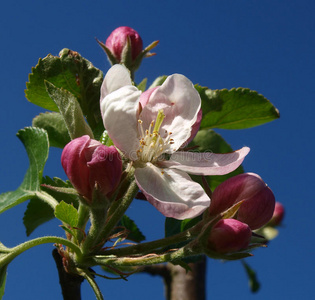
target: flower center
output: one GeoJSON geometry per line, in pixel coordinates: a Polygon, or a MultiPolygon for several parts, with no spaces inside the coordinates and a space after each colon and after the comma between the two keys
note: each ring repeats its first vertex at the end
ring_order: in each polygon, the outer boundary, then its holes
{"type": "Polygon", "coordinates": [[[169,132],[166,136],[167,137],[162,138],[159,132],[160,128],[165,117],[163,110],[159,110],[157,116],[156,120],[151,122],[148,129],[144,130],[143,127],[143,121],[139,119],[138,121],[139,127],[139,133],[140,137],[139,142],[139,147],[137,151],[137,155],[139,159],[143,162],[155,162],[174,142],[174,140],[170,138],[171,134],[173,133],[169,132]]]}

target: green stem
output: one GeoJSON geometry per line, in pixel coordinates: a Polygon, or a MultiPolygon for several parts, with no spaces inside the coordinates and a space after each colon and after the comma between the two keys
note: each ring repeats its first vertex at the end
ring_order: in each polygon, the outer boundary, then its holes
{"type": "Polygon", "coordinates": [[[128,255],[139,254],[143,255],[148,253],[152,253],[155,250],[169,246],[173,244],[178,244],[178,243],[190,240],[197,236],[200,232],[203,226],[203,222],[201,221],[193,227],[175,235],[161,239],[149,242],[139,244],[127,247],[109,250],[104,251],[100,254],[105,255],[126,256],[128,255]]]}
{"type": "Polygon", "coordinates": [[[90,285],[92,288],[95,294],[97,300],[104,300],[104,299],[100,290],[98,286],[93,277],[93,275],[89,274],[88,273],[83,271],[80,275],[84,277],[90,285]]]}
{"type": "Polygon", "coordinates": [[[136,180],[133,180],[130,185],[124,196],[121,200],[116,200],[112,205],[110,209],[111,214],[108,215],[107,223],[106,224],[101,232],[100,236],[104,239],[106,239],[111,233],[113,229],[117,224],[124,214],[125,212],[128,208],[136,195],[139,189],[135,181],[136,180]]]}
{"type": "MultiPolygon", "coordinates": [[[[90,212],[91,228],[90,226],[89,232],[85,240],[82,249],[83,254],[88,254],[92,249],[92,248],[97,246],[101,241],[100,237],[102,228],[105,226],[106,218],[106,209],[104,208],[90,208],[90,212]]],[[[103,247],[101,243],[100,248],[103,247]]]]}
{"type": "Polygon", "coordinates": [[[43,191],[39,191],[41,192],[36,192],[36,195],[37,197],[45,202],[53,208],[54,211],[55,209],[55,207],[60,203],[57,200],[47,193],[43,191]]]}
{"type": "Polygon", "coordinates": [[[84,233],[87,222],[89,218],[90,211],[89,207],[81,203],[79,204],[78,213],[78,220],[77,227],[83,231],[78,230],[77,237],[79,245],[84,237],[84,233]]]}
{"type": "Polygon", "coordinates": [[[79,247],[70,241],[63,238],[52,236],[45,236],[47,237],[42,237],[27,241],[13,248],[8,249],[7,254],[2,254],[2,256],[0,259],[0,266],[3,266],[9,263],[16,257],[20,254],[27,250],[39,245],[48,243],[52,243],[61,244],[66,246],[73,250],[76,254],[77,256],[81,257],[82,253],[79,247]]]}
{"type": "Polygon", "coordinates": [[[179,260],[189,256],[201,254],[202,252],[201,248],[199,247],[198,242],[194,241],[187,245],[173,252],[157,255],[155,254],[137,257],[130,257],[112,258],[114,257],[109,258],[100,256],[96,256],[93,258],[95,265],[109,265],[113,267],[130,266],[139,266],[157,264],[173,261],[179,260]]]}

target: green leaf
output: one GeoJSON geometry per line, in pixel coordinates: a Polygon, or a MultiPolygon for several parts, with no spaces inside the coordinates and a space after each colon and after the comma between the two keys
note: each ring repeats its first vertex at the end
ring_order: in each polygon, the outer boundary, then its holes
{"type": "Polygon", "coordinates": [[[27,208],[24,214],[23,221],[26,231],[27,236],[28,236],[39,226],[54,218],[54,211],[51,206],[50,206],[44,202],[37,199],[31,199],[27,206],[27,208]]]}
{"type": "Polygon", "coordinates": [[[77,209],[73,207],[73,205],[65,203],[66,202],[62,201],[56,206],[55,213],[56,218],[69,225],[72,227],[76,227],[78,223],[78,213],[77,209]]]}
{"type": "Polygon", "coordinates": [[[65,145],[71,141],[70,137],[68,133],[67,127],[63,117],[60,113],[51,112],[45,112],[47,113],[42,113],[34,118],[32,124],[33,127],[43,128],[47,131],[49,139],[49,143],[51,147],[65,148],[64,147],[65,145]]]}
{"type": "Polygon", "coordinates": [[[165,80],[166,80],[168,76],[164,75],[162,76],[160,76],[156,78],[149,88],[149,89],[162,85],[165,80]]]}
{"type": "Polygon", "coordinates": [[[78,102],[74,95],[62,88],[58,88],[49,82],[45,81],[46,88],[49,95],[54,101],[57,105],[68,129],[69,134],[72,139],[86,135],[93,137],[93,134],[90,127],[86,122],[83,115],[82,111],[78,102]]]}
{"type": "MultiPolygon", "coordinates": [[[[28,205],[24,214],[23,221],[26,231],[28,237],[36,228],[50,220],[55,218],[54,211],[51,207],[44,202],[37,199],[31,199],[28,205]]],[[[68,181],[64,181],[59,178],[55,177],[52,179],[47,176],[42,178],[42,184],[41,188],[59,202],[63,201],[69,204],[72,204],[77,209],[79,201],[77,194],[70,193],[73,189],[71,183],[68,181]],[[54,189],[54,188],[62,190],[63,192],[54,189]]]]}
{"type": "Polygon", "coordinates": [[[144,78],[137,86],[137,88],[143,92],[146,90],[147,80],[147,78],[144,78]]]}
{"type": "Polygon", "coordinates": [[[40,190],[40,185],[41,183],[44,166],[48,157],[49,146],[48,137],[46,131],[42,129],[31,127],[27,127],[21,130],[17,134],[18,138],[22,141],[27,152],[30,164],[23,181],[19,188],[15,191],[5,193],[0,195],[0,213],[23,202],[36,196],[35,193],[40,190]]]}
{"type": "Polygon", "coordinates": [[[145,237],[139,229],[133,220],[131,220],[128,216],[124,215],[121,220],[120,223],[120,225],[126,228],[129,232],[127,239],[128,237],[128,239],[138,243],[146,239],[145,238],[145,237]]]}
{"type": "Polygon", "coordinates": [[[260,284],[258,280],[257,281],[257,276],[255,271],[244,261],[242,261],[242,264],[244,267],[249,280],[249,285],[252,292],[254,293],[258,292],[260,288],[260,284]]]}
{"type": "Polygon", "coordinates": [[[100,90],[103,79],[103,73],[98,69],[94,67],[92,63],[85,59],[77,52],[68,49],[64,49],[59,52],[59,57],[50,55],[42,59],[41,58],[35,68],[32,68],[32,72],[29,76],[29,80],[25,94],[27,99],[34,104],[38,105],[48,110],[59,111],[57,106],[48,95],[44,82],[45,80],[50,82],[58,88],[62,88],[70,92],[76,97],[89,124],[94,129],[97,124],[102,122],[99,104],[100,94],[100,90]]]}
{"type": "MultiPolygon", "coordinates": [[[[201,129],[197,134],[192,142],[187,147],[198,147],[191,151],[201,152],[224,153],[228,153],[233,151],[230,145],[217,133],[210,129],[201,129]]],[[[206,179],[212,191],[221,183],[227,179],[234,176],[245,172],[241,166],[229,174],[223,175],[211,176],[207,176],[206,179]]],[[[202,184],[201,177],[199,176],[191,176],[194,180],[201,184],[202,184]]]]}
{"type": "Polygon", "coordinates": [[[201,129],[206,128],[237,129],[245,129],[263,124],[279,118],[279,111],[263,96],[255,91],[245,88],[234,88],[230,90],[225,89],[219,90],[211,90],[207,88],[196,85],[196,88],[201,96],[202,102],[201,108],[203,112],[203,116],[200,127],[201,129]]]}

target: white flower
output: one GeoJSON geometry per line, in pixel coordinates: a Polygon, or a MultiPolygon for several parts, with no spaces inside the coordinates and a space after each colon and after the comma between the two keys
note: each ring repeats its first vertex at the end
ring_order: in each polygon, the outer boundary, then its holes
{"type": "Polygon", "coordinates": [[[249,152],[249,148],[245,147],[232,153],[226,154],[201,153],[177,151],[190,138],[192,127],[196,122],[201,103],[200,97],[193,85],[185,76],[177,74],[169,76],[161,86],[143,93],[140,100],[141,92],[132,83],[127,69],[121,65],[114,65],[106,75],[101,90],[101,110],[105,128],[116,147],[120,149],[125,156],[132,161],[135,168],[135,178],[139,187],[149,202],[157,208],[164,216],[180,219],[192,218],[202,213],[210,204],[210,199],[201,186],[192,180],[187,173],[199,175],[221,175],[229,173],[236,169],[242,162],[244,158],[249,152]]]}

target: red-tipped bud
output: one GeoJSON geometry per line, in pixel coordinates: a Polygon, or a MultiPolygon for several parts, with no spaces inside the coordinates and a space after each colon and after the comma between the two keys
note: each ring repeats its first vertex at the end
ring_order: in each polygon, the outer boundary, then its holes
{"type": "Polygon", "coordinates": [[[209,247],[215,251],[219,253],[225,253],[236,252],[247,248],[250,242],[252,234],[251,230],[248,225],[237,220],[233,219],[222,219],[212,228],[208,242],[209,247]]]}
{"type": "Polygon", "coordinates": [[[95,140],[90,139],[90,137],[86,135],[79,138],[76,138],[66,145],[62,153],[61,162],[65,172],[73,185],[81,195],[85,197],[90,203],[93,199],[93,193],[96,189],[98,195],[109,196],[116,188],[119,184],[122,172],[122,162],[118,152],[114,146],[108,147],[95,140]]]}
{"type": "Polygon", "coordinates": [[[279,226],[281,223],[284,217],[285,211],[284,207],[281,203],[277,202],[276,201],[274,212],[272,217],[269,223],[268,224],[272,226],[279,226]]]}
{"type": "Polygon", "coordinates": [[[226,210],[234,204],[243,200],[243,204],[239,208],[236,218],[237,219],[249,225],[252,230],[260,228],[268,222],[272,217],[275,205],[275,197],[270,189],[261,178],[261,177],[253,173],[245,173],[233,177],[227,180],[218,186],[213,193],[212,200],[209,210],[210,215],[215,215],[226,210]]]}
{"type": "Polygon", "coordinates": [[[122,54],[126,47],[128,47],[128,39],[130,40],[131,56],[132,60],[135,60],[140,53],[142,52],[143,48],[143,43],[141,38],[139,34],[135,30],[131,28],[126,26],[122,26],[115,29],[110,35],[107,39],[105,45],[112,53],[114,55],[118,62],[122,62],[122,54]]]}

